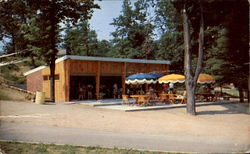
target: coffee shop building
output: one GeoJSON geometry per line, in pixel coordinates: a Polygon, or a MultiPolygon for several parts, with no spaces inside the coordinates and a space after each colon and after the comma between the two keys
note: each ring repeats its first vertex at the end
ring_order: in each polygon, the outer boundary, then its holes
{"type": "MultiPolygon", "coordinates": [[[[112,90],[112,86],[116,83],[123,92],[126,88],[125,83],[125,78],[129,75],[137,73],[145,73],[156,72],[164,74],[168,74],[170,61],[162,60],[153,60],[135,59],[119,58],[97,57],[66,55],[56,60],[55,75],[55,102],[62,102],[74,100],[78,100],[79,93],[78,90],[80,85],[92,85],[94,92],[94,98],[99,99],[101,89],[105,84],[105,90],[112,90]]],[[[27,80],[27,90],[34,92],[39,91],[45,92],[45,97],[48,98],[50,97],[50,80],[49,82],[50,68],[47,66],[41,66],[25,73],[24,74],[27,80]]],[[[106,98],[111,98],[111,95],[107,95],[106,98]]]]}

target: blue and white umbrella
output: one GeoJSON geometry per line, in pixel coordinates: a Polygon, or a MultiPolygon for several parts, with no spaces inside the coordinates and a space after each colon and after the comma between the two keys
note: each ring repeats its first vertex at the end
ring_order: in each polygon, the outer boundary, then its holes
{"type": "Polygon", "coordinates": [[[155,79],[157,79],[163,76],[164,76],[164,74],[155,72],[151,72],[153,73],[146,73],[149,74],[155,77],[155,79]]]}
{"type": "Polygon", "coordinates": [[[138,74],[134,74],[129,76],[125,79],[125,83],[128,84],[146,84],[144,83],[149,84],[156,83],[157,81],[156,82],[156,77],[147,73],[136,73],[138,74]]]}

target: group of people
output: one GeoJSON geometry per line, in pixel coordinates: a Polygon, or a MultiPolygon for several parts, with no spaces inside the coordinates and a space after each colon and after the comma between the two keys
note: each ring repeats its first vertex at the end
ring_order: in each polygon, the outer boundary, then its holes
{"type": "Polygon", "coordinates": [[[129,95],[141,95],[150,94],[152,95],[154,93],[158,94],[161,93],[167,93],[171,94],[169,93],[175,94],[177,93],[177,89],[175,89],[173,84],[165,84],[162,86],[150,85],[149,84],[147,88],[145,85],[131,85],[126,87],[126,94],[129,95]]]}
{"type": "Polygon", "coordinates": [[[113,98],[116,99],[120,99],[123,93],[123,90],[120,86],[120,89],[116,83],[113,85],[113,98]]]}
{"type": "Polygon", "coordinates": [[[88,99],[92,99],[93,97],[94,89],[93,85],[89,84],[90,85],[86,85],[82,84],[83,85],[80,84],[78,89],[80,90],[78,90],[79,96],[78,100],[79,98],[79,100],[88,99]]]}
{"type": "MultiPolygon", "coordinates": [[[[164,84],[159,90],[159,87],[154,87],[150,86],[146,88],[141,85],[135,85],[129,86],[127,87],[125,92],[124,93],[128,95],[135,95],[133,94],[140,95],[148,94],[151,95],[159,95],[160,93],[177,94],[177,90],[178,89],[174,88],[174,84],[164,84]]],[[[123,90],[121,87],[119,88],[117,83],[114,83],[112,87],[111,88],[111,84],[109,87],[105,85],[101,85],[100,88],[100,94],[103,96],[101,97],[106,96],[106,98],[112,98],[117,99],[121,98],[122,94],[123,94],[123,90]]],[[[79,100],[89,99],[93,99],[94,97],[95,91],[94,86],[90,84],[86,85],[82,84],[79,84],[79,92],[78,90],[79,96],[79,100]]],[[[215,95],[215,92],[213,88],[209,86],[208,87],[204,87],[201,89],[203,89],[205,93],[210,93],[212,97],[213,96],[215,95]]],[[[186,95],[186,91],[184,91],[183,96],[186,95]]]]}
{"type": "Polygon", "coordinates": [[[104,84],[100,86],[100,94],[101,94],[107,98],[115,98],[113,99],[121,98],[122,90],[122,88],[119,88],[117,84],[115,83],[112,85],[104,85],[104,84]]]}
{"type": "MultiPolygon", "coordinates": [[[[115,82],[112,87],[112,90],[110,85],[110,87],[106,85],[102,84],[100,87],[100,95],[102,96],[101,98],[105,97],[108,98],[112,98],[117,99],[121,98],[122,94],[123,91],[121,87],[119,88],[117,84],[115,82]]],[[[78,99],[81,100],[90,99],[94,99],[95,90],[93,85],[89,84],[88,85],[80,84],[79,83],[78,92],[79,95],[78,99]]]]}

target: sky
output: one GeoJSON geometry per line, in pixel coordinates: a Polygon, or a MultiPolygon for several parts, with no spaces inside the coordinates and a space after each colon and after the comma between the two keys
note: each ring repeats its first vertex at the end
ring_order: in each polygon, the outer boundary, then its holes
{"type": "MultiPolygon", "coordinates": [[[[99,40],[104,40],[102,39],[108,40],[112,38],[111,33],[115,31],[115,27],[109,24],[113,22],[113,18],[114,18],[118,17],[121,13],[123,0],[105,0],[99,1],[95,0],[95,4],[96,2],[100,7],[102,9],[95,9],[92,17],[89,23],[90,23],[90,25],[91,29],[95,30],[98,36],[97,36],[99,40]]],[[[4,44],[0,41],[0,53],[2,50],[2,48],[4,44]]]]}
{"type": "MultiPolygon", "coordinates": [[[[97,34],[97,36],[99,40],[104,40],[102,39],[108,40],[112,39],[111,33],[115,31],[115,27],[112,25],[109,24],[112,23],[114,18],[118,17],[121,13],[123,0],[103,0],[101,1],[95,0],[95,4],[96,2],[100,7],[100,9],[94,9],[94,12],[92,17],[89,22],[90,24],[91,29],[95,30],[97,34]]],[[[3,45],[1,41],[0,44],[0,52],[1,52],[3,45]]],[[[133,3],[134,0],[132,0],[133,3]]]]}
{"type": "Polygon", "coordinates": [[[92,17],[90,21],[90,25],[91,29],[95,30],[98,36],[99,41],[100,40],[104,39],[108,40],[112,38],[111,33],[115,31],[115,27],[112,25],[109,24],[113,22],[113,18],[114,18],[118,17],[121,13],[122,7],[122,0],[104,0],[100,1],[95,1],[100,7],[102,9],[95,9],[92,17]]]}

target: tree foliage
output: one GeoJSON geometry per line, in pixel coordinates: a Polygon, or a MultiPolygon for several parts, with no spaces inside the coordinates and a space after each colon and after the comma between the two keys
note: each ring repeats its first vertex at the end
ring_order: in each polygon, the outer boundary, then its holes
{"type": "Polygon", "coordinates": [[[155,15],[156,13],[155,23],[158,30],[158,32],[160,36],[159,40],[156,41],[157,45],[157,49],[155,53],[157,55],[155,55],[157,59],[162,59],[171,60],[171,72],[176,73],[182,73],[184,72],[183,67],[183,58],[184,54],[183,50],[184,46],[183,45],[184,41],[183,40],[182,19],[181,15],[171,2],[172,1],[158,0],[156,4],[155,15]]]}
{"type": "Polygon", "coordinates": [[[71,55],[91,56],[100,56],[105,57],[108,52],[109,52],[111,45],[109,42],[104,40],[100,41],[97,39],[97,35],[95,31],[96,30],[91,30],[89,25],[87,21],[79,21],[78,23],[73,25],[67,24],[65,32],[64,41],[63,47],[66,49],[68,55],[73,54],[71,55]]]}
{"type": "Polygon", "coordinates": [[[12,53],[20,51],[26,49],[26,43],[24,40],[23,35],[21,32],[21,24],[27,23],[26,22],[26,16],[29,12],[29,8],[25,7],[25,2],[21,0],[10,0],[8,1],[1,1],[0,4],[0,41],[5,42],[4,51],[6,53],[12,53]]]}
{"type": "Polygon", "coordinates": [[[85,20],[90,18],[94,8],[98,8],[98,5],[94,4],[93,0],[76,1],[72,0],[42,0],[38,3],[33,0],[27,0],[26,2],[27,6],[32,10],[31,18],[28,19],[28,24],[24,24],[24,34],[27,41],[28,39],[28,48],[36,55],[40,55],[46,62],[50,67],[50,84],[51,88],[50,93],[51,100],[54,101],[54,83],[55,63],[57,52],[58,52],[57,47],[60,42],[59,35],[60,27],[59,23],[65,22],[66,20],[69,22],[76,23],[80,19],[85,20]]]}
{"type": "Polygon", "coordinates": [[[118,17],[114,19],[112,25],[116,26],[116,31],[112,33],[112,34],[114,38],[112,42],[114,45],[114,49],[113,49],[111,54],[110,55],[118,57],[137,58],[145,59],[149,59],[154,58],[154,49],[152,37],[153,35],[153,26],[149,20],[148,21],[149,15],[148,17],[149,2],[148,4],[146,0],[140,0],[134,3],[134,8],[133,8],[130,0],[124,0],[123,3],[123,8],[121,12],[122,14],[118,17]]]}

